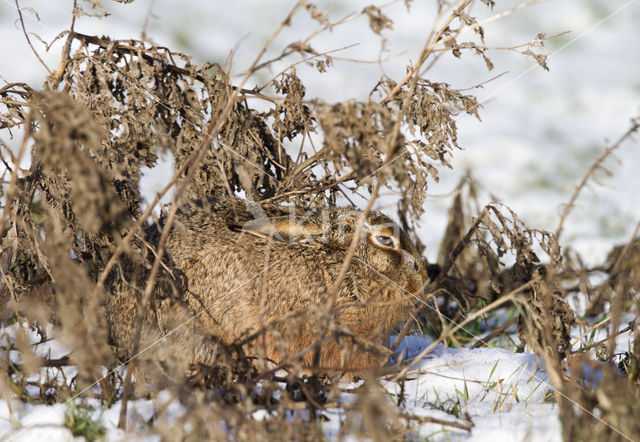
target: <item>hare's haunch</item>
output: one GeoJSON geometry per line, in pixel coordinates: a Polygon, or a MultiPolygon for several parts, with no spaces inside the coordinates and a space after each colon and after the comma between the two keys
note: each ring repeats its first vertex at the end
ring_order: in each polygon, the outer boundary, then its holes
{"type": "MultiPolygon", "coordinates": [[[[142,327],[142,336],[139,348],[144,348],[171,331],[174,349],[161,342],[153,357],[174,359],[175,343],[190,362],[212,363],[216,356],[216,339],[228,345],[246,340],[246,351],[281,362],[295,355],[302,355],[302,366],[311,367],[314,357],[314,345],[322,340],[319,365],[322,370],[362,372],[379,364],[378,354],[367,349],[366,342],[384,344],[393,328],[408,317],[410,307],[414,305],[427,277],[423,264],[412,242],[396,223],[380,213],[371,213],[367,218],[348,272],[337,292],[335,315],[327,314],[326,307],[330,289],[335,284],[362,212],[341,208],[326,208],[297,214],[293,208],[274,205],[262,205],[235,198],[228,198],[205,203],[195,202],[180,207],[166,245],[166,267],[171,273],[164,283],[159,282],[140,326],[136,322],[137,304],[145,281],[118,282],[108,302],[111,336],[121,357],[131,357],[136,327],[142,327]],[[246,339],[257,333],[257,339],[246,339]]],[[[157,242],[157,231],[149,234],[149,242],[157,242]]]]}

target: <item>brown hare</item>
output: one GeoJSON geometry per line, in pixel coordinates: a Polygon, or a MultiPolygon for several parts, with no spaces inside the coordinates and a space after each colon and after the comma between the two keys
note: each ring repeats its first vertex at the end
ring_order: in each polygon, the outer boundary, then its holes
{"type": "MultiPolygon", "coordinates": [[[[161,343],[154,346],[161,348],[152,353],[156,358],[175,358],[176,349],[192,363],[212,364],[216,356],[216,339],[225,344],[237,343],[258,332],[266,330],[244,348],[250,354],[261,355],[273,361],[299,361],[307,369],[314,364],[314,344],[323,339],[318,366],[322,371],[363,373],[380,365],[379,353],[369,351],[363,343],[384,344],[393,328],[409,316],[410,307],[416,303],[427,277],[423,264],[412,242],[396,223],[384,215],[374,212],[367,217],[350,268],[337,292],[334,322],[326,309],[330,289],[335,284],[362,212],[343,208],[324,208],[297,214],[292,207],[255,203],[236,198],[226,198],[208,202],[192,202],[179,209],[166,245],[167,266],[175,283],[159,284],[142,324],[141,351],[166,334],[171,334],[172,349],[161,343]]],[[[122,358],[132,357],[137,300],[132,285],[119,287],[109,299],[108,308],[113,340],[122,358]]]]}

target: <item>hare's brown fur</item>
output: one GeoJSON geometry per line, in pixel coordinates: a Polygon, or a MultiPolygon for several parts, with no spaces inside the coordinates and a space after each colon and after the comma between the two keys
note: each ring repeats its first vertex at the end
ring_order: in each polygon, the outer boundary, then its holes
{"type": "MultiPolygon", "coordinates": [[[[302,352],[302,365],[311,367],[315,351],[309,349],[321,338],[334,335],[320,324],[331,323],[325,312],[329,289],[334,285],[344,261],[360,212],[336,208],[312,211],[298,217],[287,207],[260,205],[235,198],[215,201],[211,204],[190,203],[180,209],[166,245],[166,254],[176,282],[158,291],[150,304],[148,317],[143,318],[141,349],[180,325],[174,340],[192,362],[212,363],[215,358],[215,339],[231,345],[266,327],[268,332],[247,344],[248,351],[279,361],[302,352]]],[[[358,337],[383,345],[392,329],[406,318],[426,278],[424,268],[413,244],[397,225],[384,215],[374,213],[368,216],[365,232],[359,242],[349,271],[337,293],[335,325],[353,333],[356,339],[344,335],[338,340],[329,338],[322,346],[319,365],[322,369],[361,372],[379,363],[376,353],[365,350],[355,343],[358,337]],[[384,241],[377,247],[372,245],[377,241],[384,241]]],[[[130,357],[133,350],[137,297],[132,285],[116,289],[108,304],[113,339],[122,357],[130,357]]],[[[158,357],[172,357],[169,353],[176,349],[154,354],[158,357]]]]}

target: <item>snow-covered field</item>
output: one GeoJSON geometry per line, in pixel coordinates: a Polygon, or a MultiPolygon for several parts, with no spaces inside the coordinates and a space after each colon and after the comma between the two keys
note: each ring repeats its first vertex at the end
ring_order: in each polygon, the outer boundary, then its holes
{"type": "MultiPolygon", "coordinates": [[[[550,388],[541,363],[534,354],[525,353],[515,354],[511,351],[494,348],[468,349],[439,346],[410,371],[404,386],[405,405],[402,410],[406,415],[435,418],[469,427],[468,423],[449,414],[454,407],[459,407],[460,413],[470,417],[474,424],[471,433],[461,428],[447,427],[434,423],[413,424],[416,437],[430,437],[439,440],[462,440],[485,441],[508,440],[538,440],[553,441],[562,439],[557,405],[543,401],[550,388]]],[[[72,432],[63,425],[70,404],[62,403],[48,406],[23,403],[16,400],[0,401],[0,436],[6,441],[30,441],[37,440],[60,441],[73,440],[72,432]]],[[[102,422],[106,430],[106,440],[138,438],[145,440],[160,440],[145,431],[145,424],[155,415],[171,421],[186,411],[175,400],[165,409],[172,396],[167,392],[162,392],[153,399],[129,402],[128,423],[132,431],[128,434],[117,428],[121,403],[117,403],[106,409],[95,398],[81,401],[95,409],[93,418],[102,422]]],[[[339,431],[345,413],[339,407],[324,412],[328,420],[322,425],[328,438],[333,438],[339,431]]],[[[409,357],[417,355],[430,343],[426,340],[416,336],[406,338],[398,350],[405,351],[409,357]]],[[[394,396],[400,394],[399,383],[381,380],[384,388],[394,396]]],[[[345,403],[353,402],[352,394],[344,393],[342,399],[345,403]]],[[[255,412],[254,418],[267,418],[268,414],[255,412]]],[[[351,385],[345,383],[344,388],[348,389],[351,385]]]]}
{"type": "MultiPolygon", "coordinates": [[[[474,91],[483,103],[480,122],[462,115],[459,120],[459,138],[464,150],[455,153],[452,170],[442,170],[440,183],[431,183],[419,234],[428,247],[427,256],[434,260],[445,225],[450,198],[438,197],[450,193],[468,168],[480,182],[485,202],[495,196],[513,208],[532,228],[555,229],[564,202],[601,151],[628,129],[630,118],[640,114],[640,35],[637,25],[640,19],[640,0],[558,0],[542,2],[486,24],[487,45],[506,46],[528,42],[540,31],[550,35],[571,31],[547,43],[550,72],[544,71],[531,60],[509,51],[491,51],[496,68],[488,73],[483,62],[467,54],[461,62],[446,54],[427,75],[434,81],[445,81],[458,88],[468,88],[507,71],[504,75],[474,91]]],[[[549,387],[542,362],[530,353],[518,354],[502,349],[451,349],[439,347],[416,366],[415,379],[406,383],[406,412],[451,420],[451,416],[437,409],[458,401],[474,422],[471,433],[457,429],[442,433],[442,426],[430,423],[421,426],[418,434],[446,440],[562,440],[556,405],[543,400],[549,387]]],[[[232,2],[138,0],[129,6],[104,1],[112,15],[103,19],[81,18],[76,31],[119,38],[139,38],[149,5],[154,4],[146,35],[158,44],[193,54],[195,62],[209,61],[224,64],[234,47],[232,74],[240,75],[294,3],[285,0],[232,2]]],[[[326,74],[318,74],[300,64],[297,71],[308,87],[307,97],[321,97],[327,101],[366,97],[381,71],[400,79],[408,62],[416,59],[433,18],[433,1],[414,1],[408,13],[400,1],[387,6],[384,11],[394,20],[394,31],[388,32],[383,64],[352,63],[347,59],[378,60],[380,41],[368,32],[365,17],[313,39],[312,46],[320,52],[348,46],[334,55],[339,58],[326,74]]],[[[612,176],[601,174],[583,192],[567,222],[564,243],[579,250],[588,262],[600,262],[612,245],[628,239],[640,217],[640,179],[640,154],[637,141],[625,143],[606,164],[612,176]]],[[[35,406],[8,399],[0,402],[0,436],[7,440],[70,440],[72,434],[62,426],[66,405],[35,406]]],[[[0,81],[25,81],[34,86],[41,84],[47,74],[26,45],[21,30],[14,25],[16,14],[13,1],[0,0],[0,81]]],[[[39,22],[26,13],[27,29],[48,41],[68,27],[72,1],[26,0],[19,3],[39,11],[39,22]]],[[[309,34],[315,27],[301,14],[276,40],[264,58],[276,57],[285,45],[309,34]]],[[[108,430],[108,441],[132,437],[116,429],[120,404],[97,411],[108,430]]],[[[129,411],[139,420],[147,420],[165,399],[161,396],[151,401],[137,401],[129,411]]],[[[369,2],[339,1],[330,14],[333,19],[358,11],[369,2]]],[[[166,173],[150,171],[143,188],[148,196],[165,183],[166,173]]],[[[493,14],[478,3],[476,10],[484,19],[518,5],[520,1],[499,1],[493,14]]],[[[428,344],[423,338],[412,337],[404,344],[411,357],[428,344]]],[[[340,421],[339,409],[324,426],[328,437],[337,434],[340,421]]],[[[53,68],[59,56],[59,44],[42,57],[53,68]]],[[[20,139],[1,132],[2,141],[16,146],[20,139]]],[[[263,81],[287,64],[275,65],[273,72],[257,79],[263,81]]],[[[385,389],[394,394],[398,385],[386,382],[385,389]]],[[[170,412],[181,413],[179,403],[170,412]]]]}

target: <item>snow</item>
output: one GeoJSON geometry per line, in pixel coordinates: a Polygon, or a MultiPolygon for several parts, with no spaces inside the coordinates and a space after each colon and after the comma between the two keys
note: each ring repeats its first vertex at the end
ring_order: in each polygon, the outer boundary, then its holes
{"type": "Polygon", "coordinates": [[[45,405],[31,405],[14,402],[12,405],[13,418],[6,401],[0,407],[0,435],[12,441],[28,441],[49,439],[50,440],[70,440],[73,438],[70,430],[62,426],[65,414],[65,404],[45,405]],[[21,429],[17,431],[11,431],[12,427],[11,422],[16,427],[21,429]]]}
{"type": "MultiPolygon", "coordinates": [[[[466,349],[462,348],[445,348],[441,344],[415,367],[414,379],[404,382],[407,411],[416,414],[428,412],[430,416],[439,417],[426,410],[432,406],[443,403],[460,401],[463,411],[472,416],[474,427],[468,440],[479,441],[489,441],[512,434],[527,435],[534,440],[561,440],[560,425],[557,419],[557,406],[543,403],[545,395],[550,387],[549,380],[544,373],[543,365],[534,354],[526,353],[515,354],[511,351],[495,348],[466,349]]],[[[421,351],[428,343],[417,337],[411,337],[407,346],[409,356],[421,351]]],[[[425,436],[440,429],[435,423],[420,427],[420,435],[425,436]]],[[[399,385],[394,382],[383,383],[389,392],[399,394],[399,385]]],[[[456,434],[457,437],[467,439],[466,434],[456,434]]],[[[451,420],[451,415],[446,415],[444,419],[451,420]]]]}
{"type": "MultiPolygon", "coordinates": [[[[477,349],[449,348],[439,345],[411,371],[405,383],[403,412],[410,415],[431,417],[452,422],[466,423],[441,410],[460,402],[463,413],[470,415],[474,425],[471,435],[463,430],[430,423],[415,426],[413,430],[417,436],[446,440],[489,441],[517,434],[529,440],[561,440],[560,424],[557,418],[557,405],[543,402],[550,387],[542,364],[534,354],[526,353],[515,354],[510,351],[497,348],[481,348],[477,349]]],[[[0,405],[0,437],[9,440],[37,440],[45,435],[51,441],[71,439],[71,433],[63,426],[67,404],[43,405],[32,405],[11,401],[12,411],[5,400],[0,405]]],[[[162,391],[153,399],[131,401],[128,406],[128,434],[117,428],[120,410],[120,401],[104,411],[98,400],[90,399],[83,401],[94,408],[94,418],[100,419],[107,431],[106,440],[119,440],[132,437],[154,440],[147,432],[146,425],[158,409],[163,409],[167,401],[171,401],[165,412],[169,424],[184,413],[184,408],[166,391],[162,391]]],[[[431,343],[418,335],[405,338],[398,350],[411,357],[418,354],[431,343]]],[[[329,409],[325,414],[330,420],[322,425],[328,437],[337,435],[344,415],[341,409],[329,409]]],[[[400,384],[390,381],[380,381],[384,388],[392,395],[400,394],[400,384]]],[[[252,417],[257,420],[269,419],[269,412],[257,410],[252,417]]],[[[344,393],[341,400],[348,403],[353,402],[355,395],[344,393]]]]}
{"type": "MultiPolygon", "coordinates": [[[[462,115],[458,122],[460,142],[464,149],[455,153],[452,170],[442,169],[440,182],[430,184],[426,209],[418,234],[427,245],[427,257],[434,261],[444,229],[450,199],[436,196],[449,193],[468,168],[479,181],[483,201],[489,201],[493,194],[508,204],[532,228],[555,229],[563,207],[578,182],[603,149],[622,134],[640,109],[640,56],[637,23],[640,18],[640,1],[560,0],[541,3],[486,25],[487,43],[501,46],[526,42],[540,32],[552,35],[568,30],[572,33],[547,42],[550,72],[543,71],[531,61],[510,53],[490,51],[497,68],[489,74],[481,62],[465,55],[462,64],[447,54],[428,76],[464,89],[505,71],[509,72],[476,91],[484,106],[480,113],[483,122],[462,115]]],[[[534,355],[495,348],[457,349],[439,346],[415,367],[414,379],[405,382],[405,412],[449,420],[454,417],[438,408],[458,401],[474,423],[471,433],[430,423],[415,428],[418,435],[439,440],[562,440],[557,406],[543,400],[550,387],[541,362],[534,355]]],[[[147,33],[156,43],[194,55],[194,62],[210,61],[224,64],[234,47],[232,72],[237,79],[291,7],[291,1],[240,1],[225,5],[206,1],[176,2],[156,0],[147,33]]],[[[567,223],[563,243],[580,251],[588,263],[601,262],[612,245],[628,239],[640,216],[638,169],[640,162],[636,141],[624,144],[605,164],[613,177],[598,176],[598,180],[584,189],[567,223]]],[[[434,2],[414,2],[409,13],[399,1],[384,9],[394,20],[394,31],[388,33],[389,59],[380,64],[357,64],[340,60],[323,76],[300,64],[297,71],[308,87],[308,97],[322,96],[327,102],[353,96],[364,100],[382,70],[394,78],[402,77],[407,61],[416,59],[432,18],[434,2]]],[[[7,440],[47,440],[51,442],[73,440],[70,431],[63,426],[66,404],[30,405],[6,398],[0,402],[0,438],[7,440]]],[[[7,82],[24,81],[37,87],[47,74],[32,55],[15,23],[14,3],[6,0],[0,3],[0,74],[7,82]]],[[[77,31],[120,38],[138,37],[150,2],[139,0],[130,5],[104,2],[112,15],[104,19],[80,18],[77,31]]],[[[311,41],[315,49],[322,51],[357,44],[333,55],[343,58],[377,60],[380,40],[366,31],[366,19],[360,19],[311,41]]],[[[120,403],[104,411],[96,400],[93,406],[107,429],[107,440],[137,439],[154,440],[142,429],[158,407],[173,399],[163,391],[155,399],[134,401],[128,405],[131,434],[117,429],[120,403]]],[[[71,2],[23,0],[21,6],[31,6],[41,14],[39,22],[25,12],[28,29],[48,41],[69,25],[71,2]]],[[[308,34],[315,27],[303,13],[276,40],[265,58],[276,56],[283,46],[308,34]]],[[[172,158],[165,158],[161,166],[147,172],[140,186],[148,202],[174,169],[172,158]]],[[[412,358],[431,342],[421,337],[406,337],[400,349],[412,358]]],[[[329,410],[330,419],[322,425],[328,438],[338,437],[342,409],[329,410]]],[[[37,354],[61,357],[67,352],[57,339],[37,346],[37,354]]],[[[340,2],[331,13],[333,18],[360,10],[368,1],[340,2]]],[[[60,52],[59,44],[46,53],[35,43],[48,66],[54,67],[60,52]]],[[[175,419],[185,411],[177,401],[172,401],[165,414],[175,419]]],[[[14,149],[20,144],[19,131],[12,138],[3,133],[1,139],[14,149]]],[[[255,81],[264,81],[286,66],[278,63],[255,81]]],[[[397,383],[382,380],[382,384],[391,394],[400,391],[397,383]]],[[[508,0],[496,2],[500,11],[514,6],[520,2],[508,0]]],[[[255,413],[254,419],[268,419],[265,414],[255,413]]],[[[583,333],[577,329],[572,333],[574,340],[583,333]]],[[[599,330],[593,339],[604,337],[604,331],[599,330]]],[[[382,198],[381,207],[394,200],[382,198]]],[[[597,383],[598,372],[591,373],[597,383]]]]}

